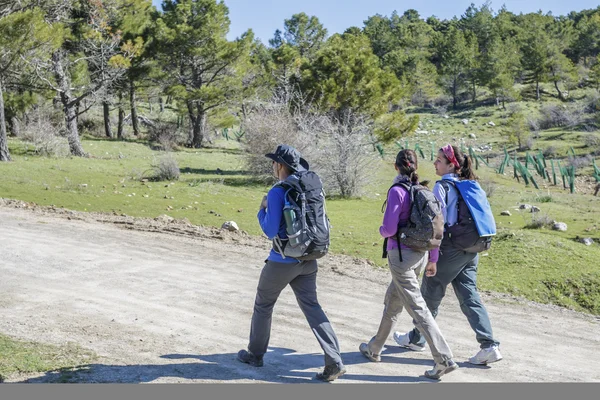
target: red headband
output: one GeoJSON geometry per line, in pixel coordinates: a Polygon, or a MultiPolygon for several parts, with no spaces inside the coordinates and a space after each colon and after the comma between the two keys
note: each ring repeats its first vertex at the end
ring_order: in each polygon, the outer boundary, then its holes
{"type": "Polygon", "coordinates": [[[441,148],[441,149],[448,161],[454,165],[456,169],[460,169],[460,165],[455,156],[454,150],[450,144],[449,144],[445,146],[441,148]]]}

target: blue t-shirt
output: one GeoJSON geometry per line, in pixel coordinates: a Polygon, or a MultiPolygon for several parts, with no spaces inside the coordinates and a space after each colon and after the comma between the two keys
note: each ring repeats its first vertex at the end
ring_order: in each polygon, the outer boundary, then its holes
{"type": "MultiPolygon", "coordinates": [[[[283,214],[283,210],[285,203],[284,197],[285,195],[285,189],[281,187],[272,187],[267,194],[267,208],[259,210],[257,217],[262,230],[267,237],[272,240],[277,236],[282,239],[288,238],[287,236],[283,214]]],[[[298,263],[298,260],[290,257],[284,257],[273,249],[272,248],[267,259],[271,261],[282,263],[298,263]]]]}

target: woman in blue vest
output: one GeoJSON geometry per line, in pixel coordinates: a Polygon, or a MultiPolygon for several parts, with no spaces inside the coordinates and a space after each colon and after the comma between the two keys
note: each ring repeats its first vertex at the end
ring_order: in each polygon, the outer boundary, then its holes
{"type": "MultiPolygon", "coordinates": [[[[500,343],[494,338],[488,313],[482,302],[476,285],[478,264],[479,258],[477,253],[469,253],[455,248],[445,232],[439,251],[439,257],[437,263],[437,272],[435,276],[424,276],[421,287],[421,292],[433,317],[437,316],[439,306],[444,296],[448,285],[452,285],[462,310],[475,334],[480,346],[480,351],[468,360],[471,364],[484,365],[501,360],[502,356],[498,348],[500,343]]],[[[439,150],[437,158],[434,163],[436,174],[446,181],[473,180],[477,179],[473,171],[470,157],[466,156],[455,146],[448,144],[439,150]]],[[[441,203],[446,228],[456,223],[458,218],[457,207],[458,194],[455,186],[438,181],[433,188],[434,194],[441,203]]],[[[394,339],[401,346],[416,351],[423,351],[425,347],[425,339],[416,328],[407,333],[394,332],[394,339]]]]}
{"type": "Polygon", "coordinates": [[[397,154],[395,165],[397,174],[388,193],[385,211],[380,231],[382,237],[387,238],[385,250],[392,279],[384,298],[384,310],[376,335],[367,343],[361,343],[358,350],[372,362],[381,362],[381,352],[397,320],[398,315],[405,309],[412,316],[415,326],[423,333],[423,337],[430,345],[431,352],[435,362],[434,368],[425,372],[425,376],[436,380],[458,368],[457,364],[452,360],[453,355],[446,341],[419,290],[418,276],[423,269],[426,276],[436,276],[436,258],[424,251],[413,250],[401,241],[397,241],[399,227],[407,226],[411,211],[411,196],[406,186],[419,184],[417,154],[412,150],[404,149],[397,154]]]}

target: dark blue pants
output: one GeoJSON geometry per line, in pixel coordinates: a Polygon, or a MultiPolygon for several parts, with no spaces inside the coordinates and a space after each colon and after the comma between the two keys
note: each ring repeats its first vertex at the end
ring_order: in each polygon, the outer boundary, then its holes
{"type": "MultiPolygon", "coordinates": [[[[450,246],[444,246],[442,241],[439,259],[437,263],[437,274],[433,277],[424,276],[421,285],[421,292],[432,315],[436,317],[442,300],[445,295],[447,286],[451,283],[460,305],[462,311],[476,335],[476,339],[480,344],[480,348],[487,348],[500,343],[494,339],[488,312],[482,302],[476,286],[478,259],[478,254],[468,253],[454,249],[450,246]]],[[[416,328],[409,333],[411,343],[425,345],[425,339],[416,328]]]]}

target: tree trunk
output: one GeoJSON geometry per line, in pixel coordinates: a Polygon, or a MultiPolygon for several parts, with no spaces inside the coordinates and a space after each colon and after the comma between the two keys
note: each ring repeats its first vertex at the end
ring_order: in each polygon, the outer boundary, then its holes
{"type": "Polygon", "coordinates": [[[565,100],[564,96],[561,90],[559,88],[557,79],[556,81],[555,79],[554,84],[556,89],[558,93],[559,99],[563,101],[565,100]]]}
{"type": "Polygon", "coordinates": [[[472,85],[472,103],[475,103],[477,95],[476,88],[476,84],[475,80],[473,80],[472,85]]]}
{"type": "Polygon", "coordinates": [[[20,122],[21,122],[17,117],[16,115],[11,116],[10,125],[11,134],[16,137],[20,136],[20,122]]]}
{"type": "Polygon", "coordinates": [[[110,111],[108,102],[103,102],[103,112],[105,131],[106,135],[109,139],[113,137],[111,126],[110,117],[110,111]]]}
{"type": "Polygon", "coordinates": [[[149,95],[147,98],[148,106],[149,104],[149,111],[151,115],[153,111],[153,109],[152,100],[149,95]]]}
{"type": "Polygon", "coordinates": [[[456,109],[457,105],[457,83],[455,79],[453,82],[452,92],[453,98],[453,109],[456,109]]]}
{"type": "Polygon", "coordinates": [[[122,97],[123,97],[121,92],[119,92],[118,113],[117,139],[122,139],[123,137],[123,133],[124,119],[125,113],[123,107],[122,101],[122,97]]]}
{"type": "Polygon", "coordinates": [[[164,111],[164,104],[162,96],[159,96],[159,103],[160,109],[160,113],[163,113],[164,111]]]}
{"type": "Polygon", "coordinates": [[[11,161],[11,159],[8,147],[5,114],[3,95],[2,81],[0,78],[0,161],[11,161]]]}
{"type": "Polygon", "coordinates": [[[65,117],[65,121],[67,129],[67,138],[71,154],[75,156],[83,157],[87,156],[81,145],[78,132],[77,119],[77,106],[80,102],[74,102],[71,93],[71,84],[70,79],[63,67],[62,63],[64,55],[63,55],[60,50],[52,53],[52,60],[55,78],[59,88],[60,100],[62,104],[65,117]]]}
{"type": "Polygon", "coordinates": [[[130,91],[130,100],[131,118],[133,130],[133,135],[138,136],[139,134],[139,123],[137,115],[136,101],[135,90],[135,85],[134,81],[130,76],[130,83],[129,87],[130,91]]]}
{"type": "Polygon", "coordinates": [[[536,93],[537,99],[539,102],[540,98],[540,93],[539,84],[539,80],[536,79],[536,93]]]}
{"type": "Polygon", "coordinates": [[[202,147],[205,134],[206,124],[206,113],[203,109],[201,105],[197,105],[198,114],[193,125],[193,131],[192,148],[200,148],[202,147]]]}

